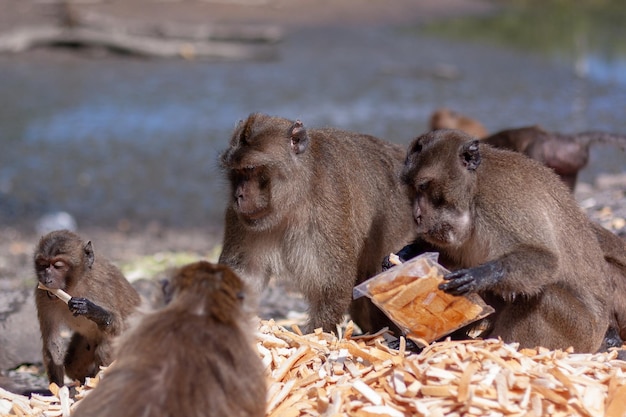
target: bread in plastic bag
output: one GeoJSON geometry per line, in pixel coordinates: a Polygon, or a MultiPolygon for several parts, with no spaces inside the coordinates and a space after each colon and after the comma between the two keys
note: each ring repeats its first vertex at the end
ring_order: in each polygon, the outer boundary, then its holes
{"type": "Polygon", "coordinates": [[[441,338],[458,329],[482,318],[494,312],[493,308],[485,303],[479,295],[474,293],[462,296],[455,296],[438,289],[438,285],[443,282],[443,275],[449,271],[437,263],[438,253],[425,253],[417,257],[393,267],[377,275],[355,287],[353,293],[354,299],[367,295],[404,333],[406,337],[423,346],[441,338]]]}

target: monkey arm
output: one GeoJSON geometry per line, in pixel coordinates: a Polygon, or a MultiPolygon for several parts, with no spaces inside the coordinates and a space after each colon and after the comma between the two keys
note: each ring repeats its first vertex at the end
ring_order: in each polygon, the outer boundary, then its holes
{"type": "Polygon", "coordinates": [[[82,298],[72,297],[67,304],[74,316],[84,316],[96,323],[101,330],[108,328],[114,322],[114,317],[112,313],[94,303],[86,298],[82,298]]]}
{"type": "Polygon", "coordinates": [[[455,295],[460,295],[472,292],[479,292],[487,290],[506,299],[514,299],[518,294],[533,295],[541,292],[544,287],[557,279],[558,258],[555,253],[546,248],[526,246],[517,248],[514,252],[472,268],[457,270],[444,275],[445,282],[438,287],[442,290],[455,295]]]}

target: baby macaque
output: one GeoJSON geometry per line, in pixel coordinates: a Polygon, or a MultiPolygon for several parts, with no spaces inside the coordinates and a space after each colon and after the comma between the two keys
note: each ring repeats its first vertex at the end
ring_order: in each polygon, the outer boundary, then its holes
{"type": "Polygon", "coordinates": [[[125,320],[139,304],[141,298],[123,275],[119,269],[100,256],[96,257],[91,242],[86,242],[74,233],[66,230],[52,231],[40,239],[34,254],[34,265],[38,281],[50,291],[37,289],[35,298],[43,345],[43,362],[50,382],[62,386],[65,374],[82,382],[89,376],[93,376],[99,371],[99,367],[108,365],[112,360],[112,339],[122,333],[125,328],[125,320]],[[63,290],[72,296],[66,304],[51,292],[58,290],[63,290]],[[73,333],[68,346],[62,335],[63,328],[69,328],[73,333]]]}

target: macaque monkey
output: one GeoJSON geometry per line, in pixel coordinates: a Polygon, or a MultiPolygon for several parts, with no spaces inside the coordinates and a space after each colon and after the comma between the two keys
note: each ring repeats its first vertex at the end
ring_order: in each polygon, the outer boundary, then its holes
{"type": "Polygon", "coordinates": [[[439,289],[455,295],[478,293],[497,311],[486,319],[489,326],[483,337],[500,337],[506,342],[518,342],[521,347],[543,346],[552,349],[572,347],[579,352],[595,352],[600,348],[609,326],[612,307],[609,302],[611,286],[607,264],[591,224],[564,185],[553,172],[542,165],[517,153],[493,148],[458,130],[436,130],[417,138],[409,147],[402,179],[411,189],[414,216],[418,234],[417,240],[398,254],[405,259],[423,250],[437,250],[440,254],[440,262],[453,272],[446,275],[439,289]]]}
{"type": "Polygon", "coordinates": [[[606,143],[615,145],[626,150],[626,135],[617,134],[608,132],[594,131],[566,134],[555,132],[549,132],[538,126],[530,126],[505,130],[489,135],[479,122],[475,120],[447,109],[439,109],[431,115],[430,126],[431,130],[442,129],[458,129],[495,147],[519,152],[542,163],[556,172],[572,191],[575,189],[578,174],[588,163],[590,145],[594,143],[606,143]]]}
{"type": "Polygon", "coordinates": [[[307,332],[320,327],[327,331],[335,331],[349,305],[352,318],[364,331],[376,330],[389,323],[388,319],[368,301],[360,298],[351,304],[353,286],[380,271],[380,261],[385,255],[409,242],[414,235],[411,218],[411,207],[398,175],[404,159],[404,151],[401,147],[367,135],[332,129],[306,129],[302,122],[253,113],[235,129],[226,151],[221,156],[221,166],[230,183],[230,194],[225,216],[223,248],[219,261],[230,266],[259,290],[273,277],[293,280],[310,305],[307,332]]]}
{"type": "Polygon", "coordinates": [[[112,339],[124,330],[126,317],[133,312],[140,302],[140,296],[116,267],[101,257],[95,257],[91,242],[85,242],[78,235],[66,230],[52,231],[41,238],[34,253],[34,265],[38,281],[49,289],[66,291],[72,296],[67,305],[50,292],[40,289],[36,289],[35,299],[43,344],[43,363],[50,381],[62,387],[65,374],[84,383],[85,377],[93,376],[99,371],[99,367],[108,365],[112,360],[112,339]],[[73,333],[68,346],[62,335],[63,328],[69,328],[73,333]]]}
{"type": "Polygon", "coordinates": [[[599,131],[592,131],[568,134],[546,131],[538,126],[530,126],[514,129],[504,130],[484,138],[482,141],[496,147],[516,151],[538,161],[554,170],[573,192],[575,188],[578,172],[587,165],[589,158],[589,151],[591,143],[606,143],[615,145],[626,150],[626,135],[617,134],[599,131]]]}
{"type": "Polygon", "coordinates": [[[72,417],[127,416],[159,417],[182,416],[231,417],[265,417],[266,389],[264,370],[259,355],[253,347],[253,334],[252,323],[244,308],[245,286],[237,275],[225,265],[215,265],[203,260],[182,267],[174,276],[167,290],[172,300],[164,307],[139,318],[120,339],[116,352],[116,360],[105,372],[97,387],[78,404],[72,417]]]}
{"type": "Polygon", "coordinates": [[[456,129],[461,130],[473,137],[481,139],[488,136],[487,129],[477,120],[465,115],[444,107],[434,111],[429,120],[429,126],[430,130],[447,129],[456,129]]]}

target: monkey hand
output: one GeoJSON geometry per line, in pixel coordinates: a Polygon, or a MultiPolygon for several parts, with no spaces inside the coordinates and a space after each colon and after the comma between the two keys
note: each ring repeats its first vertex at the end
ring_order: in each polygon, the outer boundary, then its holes
{"type": "Polygon", "coordinates": [[[72,297],[67,304],[74,316],[83,316],[95,322],[100,327],[105,327],[111,324],[113,315],[106,310],[86,298],[72,297]]]}
{"type": "MultiPolygon", "coordinates": [[[[426,251],[421,242],[414,242],[408,245],[407,245],[400,250],[396,254],[401,262],[404,262],[417,256],[422,253],[426,251]]],[[[385,271],[396,265],[390,261],[390,256],[388,255],[383,259],[382,266],[382,271],[385,271]]]]}
{"type": "Polygon", "coordinates": [[[458,270],[447,274],[443,277],[446,282],[439,284],[439,289],[454,295],[464,295],[469,293],[482,291],[492,287],[500,281],[504,275],[504,271],[499,262],[490,262],[471,268],[458,270]]]}
{"type": "MultiPolygon", "coordinates": [[[[386,271],[396,265],[395,263],[391,262],[390,257],[390,255],[388,255],[383,259],[382,266],[382,271],[386,271]]],[[[403,263],[404,261],[404,259],[400,258],[399,258],[403,263]]]]}
{"type": "Polygon", "coordinates": [[[83,315],[87,315],[89,308],[89,304],[93,304],[89,299],[83,298],[72,297],[68,302],[68,306],[70,310],[73,314],[75,316],[83,315]]]}

